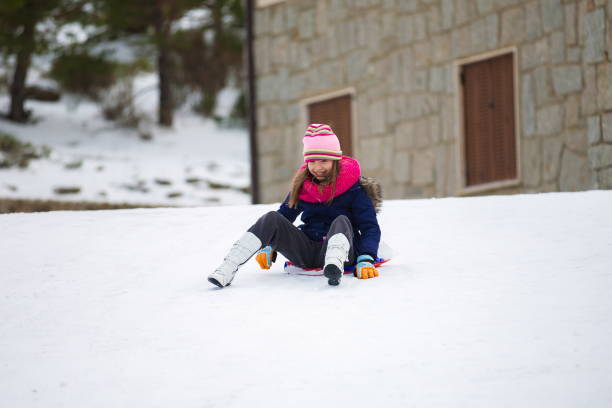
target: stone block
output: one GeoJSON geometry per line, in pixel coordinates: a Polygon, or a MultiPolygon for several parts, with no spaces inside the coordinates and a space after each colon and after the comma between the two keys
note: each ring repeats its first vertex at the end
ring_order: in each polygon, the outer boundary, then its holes
{"type": "Polygon", "coordinates": [[[410,94],[406,96],[406,101],[407,105],[406,118],[409,119],[414,119],[430,115],[437,112],[439,108],[439,102],[435,95],[427,94],[410,94]]]}
{"type": "Polygon", "coordinates": [[[347,57],[347,62],[346,66],[347,70],[347,81],[350,83],[354,83],[363,79],[367,75],[368,69],[368,57],[366,52],[360,51],[356,51],[347,57]]]}
{"type": "Polygon", "coordinates": [[[395,11],[395,10],[397,7],[397,1],[399,0],[383,0],[383,4],[382,5],[384,10],[391,10],[395,11]]]}
{"type": "Polygon", "coordinates": [[[598,100],[597,75],[597,71],[596,67],[591,65],[583,66],[584,82],[584,89],[582,93],[582,115],[585,116],[595,114],[598,110],[597,102],[598,100]]]}
{"type": "Polygon", "coordinates": [[[524,136],[529,137],[534,136],[536,129],[535,97],[535,93],[533,79],[531,74],[524,74],[521,86],[521,113],[522,129],[524,136]]]}
{"type": "Polygon", "coordinates": [[[566,66],[554,67],[552,72],[554,89],[557,95],[564,95],[576,92],[582,90],[582,68],[578,65],[574,65],[572,66],[566,66]]]}
{"type": "Polygon", "coordinates": [[[441,25],[442,29],[448,29],[453,26],[454,14],[454,0],[442,0],[441,5],[441,25]]]}
{"type": "Polygon", "coordinates": [[[380,147],[382,163],[382,169],[386,170],[386,178],[391,178],[394,170],[394,164],[393,162],[395,154],[393,139],[393,135],[388,134],[381,139],[381,143],[380,147]]]}
{"type": "Polygon", "coordinates": [[[272,101],[277,99],[278,92],[277,92],[279,84],[274,76],[270,75],[271,76],[263,76],[258,78],[257,83],[257,95],[259,103],[272,101]]]}
{"type": "Polygon", "coordinates": [[[258,160],[259,172],[259,176],[260,180],[264,180],[272,182],[280,180],[278,168],[278,164],[282,159],[280,155],[272,153],[273,154],[260,155],[258,160]]]}
{"type": "Polygon", "coordinates": [[[563,109],[561,105],[551,105],[540,109],[537,112],[537,133],[540,135],[554,135],[560,133],[563,125],[563,109]]]}
{"type": "Polygon", "coordinates": [[[259,129],[261,129],[265,128],[269,125],[267,117],[268,117],[267,112],[267,108],[265,105],[259,104],[257,106],[257,125],[259,129]]]}
{"type": "Polygon", "coordinates": [[[431,139],[429,121],[429,117],[425,117],[416,121],[414,125],[415,139],[415,144],[416,148],[421,148],[430,147],[431,143],[431,139]]]}
{"type": "Polygon", "coordinates": [[[417,11],[419,8],[418,0],[400,0],[398,5],[399,7],[398,11],[403,12],[407,12],[409,13],[417,11]]]}
{"type": "Polygon", "coordinates": [[[429,80],[430,78],[429,88],[432,92],[443,93],[449,92],[449,86],[448,84],[449,80],[448,67],[444,66],[440,66],[436,67],[432,67],[430,70],[429,80]]]}
{"type": "Polygon", "coordinates": [[[451,45],[452,55],[454,58],[458,58],[466,56],[472,54],[471,41],[469,26],[464,26],[462,27],[453,29],[451,32],[451,45]]]}
{"type": "Polygon", "coordinates": [[[597,172],[598,184],[597,188],[608,189],[612,189],[612,168],[608,168],[608,169],[601,170],[597,172]]]}
{"type": "Polygon", "coordinates": [[[413,156],[412,181],[415,186],[424,186],[433,184],[434,180],[434,156],[432,151],[428,150],[424,151],[416,151],[413,156]]]}
{"type": "Polygon", "coordinates": [[[442,29],[442,25],[440,8],[436,5],[432,5],[429,9],[427,16],[427,32],[429,36],[438,33],[442,29]]]}
{"type": "Polygon", "coordinates": [[[496,5],[494,1],[492,0],[477,0],[476,4],[477,6],[477,12],[481,15],[487,14],[493,10],[496,5]]]}
{"type": "Polygon", "coordinates": [[[385,106],[385,100],[380,100],[371,104],[369,112],[369,134],[374,135],[381,134],[385,132],[385,114],[384,110],[385,106]]]}
{"type": "Polygon", "coordinates": [[[270,37],[266,36],[262,36],[255,41],[255,50],[256,54],[255,63],[255,68],[258,76],[269,74],[271,70],[270,43],[270,37]]]}
{"type": "Polygon", "coordinates": [[[541,37],[542,35],[542,21],[540,17],[540,6],[538,2],[530,2],[525,5],[525,26],[526,30],[525,35],[525,39],[528,41],[532,41],[541,37]]]}
{"type": "Polygon", "coordinates": [[[456,0],[455,15],[455,24],[460,25],[464,24],[474,19],[478,16],[478,11],[475,4],[473,0],[456,0]]]}
{"type": "Polygon", "coordinates": [[[264,155],[272,154],[278,152],[282,138],[281,133],[282,133],[280,128],[270,128],[266,129],[262,129],[257,132],[257,149],[259,154],[264,155]]]}
{"type": "Polygon", "coordinates": [[[571,47],[566,50],[567,56],[566,54],[566,59],[568,63],[577,63],[581,62],[582,56],[582,48],[580,47],[571,47]]]}
{"type": "Polygon", "coordinates": [[[387,125],[393,126],[397,124],[397,122],[403,119],[403,112],[402,105],[403,99],[399,96],[390,96],[385,99],[386,106],[385,110],[386,120],[387,125]]]}
{"type": "Polygon", "coordinates": [[[269,21],[270,17],[271,9],[273,8],[267,7],[262,8],[257,8],[255,12],[254,19],[254,30],[255,34],[259,39],[263,35],[269,33],[271,25],[269,21]]]}
{"type": "Polygon", "coordinates": [[[541,0],[541,6],[543,27],[545,32],[550,32],[562,26],[564,17],[563,12],[563,8],[560,0],[541,0]]]}
{"type": "Polygon", "coordinates": [[[491,14],[486,17],[486,33],[487,43],[488,49],[493,49],[498,47],[499,41],[499,37],[498,33],[499,31],[499,19],[498,14],[491,14]]]}
{"type": "Polygon", "coordinates": [[[521,68],[524,70],[530,69],[547,63],[549,60],[549,49],[547,39],[543,38],[531,44],[527,44],[520,48],[521,56],[521,68]]]}
{"type": "Polygon", "coordinates": [[[584,27],[585,31],[585,41],[584,54],[585,62],[590,63],[602,62],[605,58],[606,44],[606,27],[605,12],[603,8],[599,8],[594,11],[586,15],[584,27]]]}
{"type": "Polygon", "coordinates": [[[508,8],[519,4],[525,0],[492,0],[492,3],[494,3],[496,8],[499,9],[508,8]]]}
{"type": "Polygon", "coordinates": [[[575,153],[566,149],[563,153],[559,182],[560,190],[563,191],[581,191],[589,189],[593,187],[593,179],[594,173],[589,167],[588,161],[586,157],[575,153]]]}
{"type": "Polygon", "coordinates": [[[271,13],[270,19],[271,25],[271,32],[276,35],[283,33],[286,29],[286,16],[285,12],[287,7],[273,7],[271,13]]]}
{"type": "Polygon", "coordinates": [[[428,68],[432,64],[433,52],[431,44],[427,41],[416,43],[413,47],[413,51],[414,63],[416,67],[421,68],[425,67],[428,68]]]}
{"type": "Polygon", "coordinates": [[[487,50],[489,46],[488,29],[487,23],[487,19],[482,18],[477,20],[468,26],[469,33],[470,37],[470,47],[471,53],[481,53],[487,50]]]}
{"type": "Polygon", "coordinates": [[[307,40],[312,38],[315,32],[315,27],[316,23],[315,18],[315,9],[307,9],[299,13],[298,35],[301,40],[307,40]]]}
{"type": "Polygon", "coordinates": [[[455,103],[454,98],[450,97],[446,98],[443,98],[441,104],[441,110],[439,115],[441,122],[441,137],[440,137],[443,142],[454,142],[457,136],[455,132],[457,121],[455,107],[455,103]]]}
{"type": "Polygon", "coordinates": [[[382,14],[382,35],[384,39],[383,44],[384,47],[392,47],[396,44],[397,36],[398,18],[396,12],[386,12],[382,14]]]}
{"type": "Polygon", "coordinates": [[[360,141],[360,152],[363,152],[360,156],[360,163],[364,173],[367,172],[374,171],[378,169],[382,169],[382,165],[381,144],[380,138],[368,138],[360,141]]]}
{"type": "Polygon", "coordinates": [[[426,91],[429,84],[428,79],[428,69],[420,69],[418,70],[414,70],[409,74],[411,74],[408,80],[409,84],[408,88],[412,91],[426,91]]]}
{"type": "Polygon", "coordinates": [[[534,72],[534,80],[536,92],[536,100],[537,106],[541,106],[548,103],[552,100],[552,88],[549,77],[549,67],[542,66],[537,68],[534,72]]]}
{"type": "Polygon", "coordinates": [[[565,40],[566,44],[571,45],[577,44],[577,34],[576,29],[577,25],[576,8],[576,3],[571,3],[564,5],[564,10],[565,22],[564,26],[565,40]]]}
{"type": "Polygon", "coordinates": [[[517,44],[522,42],[525,37],[526,29],[524,11],[522,7],[516,7],[502,12],[501,19],[501,45],[517,44]]]}
{"type": "Polygon", "coordinates": [[[293,7],[288,5],[285,9],[285,17],[286,19],[285,24],[285,28],[292,36],[297,30],[299,11],[297,7],[293,7]]]}
{"type": "Polygon", "coordinates": [[[435,195],[438,197],[448,196],[448,167],[450,164],[449,158],[450,154],[449,149],[447,145],[440,145],[435,148],[435,195]]]}
{"type": "Polygon", "coordinates": [[[412,174],[412,163],[411,156],[409,152],[398,152],[394,154],[393,163],[394,169],[393,174],[393,178],[395,182],[402,183],[407,183],[411,182],[412,174]]]}
{"type": "Polygon", "coordinates": [[[563,32],[558,31],[553,33],[550,37],[551,43],[551,62],[554,64],[559,64],[565,62],[566,57],[565,54],[566,50],[565,45],[565,41],[563,32]]]}
{"type": "Polygon", "coordinates": [[[432,58],[432,63],[438,63],[446,61],[450,59],[452,54],[451,49],[451,35],[447,33],[443,34],[437,35],[431,38],[432,58]]]}
{"type": "Polygon", "coordinates": [[[588,153],[590,165],[592,169],[599,169],[607,167],[612,166],[612,145],[606,144],[599,144],[601,145],[591,146],[589,149],[588,153]]]}
{"type": "Polygon", "coordinates": [[[394,134],[394,143],[395,149],[399,151],[404,150],[408,150],[414,147],[415,143],[415,137],[414,122],[404,122],[396,127],[394,134]]]}
{"type": "Polygon", "coordinates": [[[569,149],[575,152],[586,154],[588,150],[587,129],[572,129],[564,132],[563,137],[564,145],[569,149]]]}
{"type": "Polygon", "coordinates": [[[612,143],[612,113],[607,113],[602,116],[601,125],[602,138],[604,142],[612,143]]]}
{"type": "Polygon", "coordinates": [[[612,63],[609,62],[604,64],[600,64],[597,68],[597,102],[599,109],[606,110],[612,110],[612,63]]]}
{"type": "Polygon", "coordinates": [[[535,138],[531,139],[524,139],[521,143],[521,161],[522,175],[525,187],[538,187],[541,182],[541,157],[540,150],[541,146],[539,138],[535,138]]]}
{"type": "Polygon", "coordinates": [[[594,145],[600,143],[602,139],[602,128],[601,117],[598,115],[588,117],[587,122],[587,133],[589,145],[594,145]]]}
{"type": "Polygon", "coordinates": [[[561,155],[563,145],[561,139],[557,137],[544,139],[542,142],[543,161],[542,172],[544,182],[556,181],[558,177],[560,165],[561,155]]]}
{"type": "Polygon", "coordinates": [[[367,12],[365,23],[366,23],[366,44],[371,54],[375,55],[379,55],[381,51],[381,34],[382,30],[381,25],[380,12],[376,9],[367,12]]]}
{"type": "Polygon", "coordinates": [[[275,37],[272,41],[271,58],[273,66],[282,66],[286,65],[289,61],[289,40],[288,36],[283,35],[275,37]]]}
{"type": "Polygon", "coordinates": [[[315,5],[315,33],[320,36],[325,34],[328,30],[330,26],[329,15],[329,6],[328,2],[324,1],[317,1],[315,5]]]}
{"type": "Polygon", "coordinates": [[[438,144],[442,140],[441,136],[441,121],[439,115],[433,115],[429,117],[429,130],[430,140],[433,145],[438,144]]]}
{"type": "Polygon", "coordinates": [[[578,94],[567,96],[565,103],[565,127],[570,128],[580,126],[582,122],[582,119],[580,115],[580,102],[581,96],[578,94]]]}

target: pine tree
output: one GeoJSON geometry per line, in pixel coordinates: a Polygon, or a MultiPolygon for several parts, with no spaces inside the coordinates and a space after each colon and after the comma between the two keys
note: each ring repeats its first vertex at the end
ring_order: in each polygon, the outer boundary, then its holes
{"type": "Polygon", "coordinates": [[[62,25],[77,18],[87,1],[63,0],[1,0],[0,5],[0,49],[5,55],[14,57],[14,68],[10,84],[10,107],[7,116],[11,121],[26,122],[30,113],[25,109],[27,77],[33,55],[46,52],[54,39],[45,29],[40,27],[42,22],[49,22],[47,26],[56,29],[62,25]]]}
{"type": "Polygon", "coordinates": [[[171,43],[172,25],[175,21],[182,17],[186,12],[203,4],[203,0],[98,0],[97,2],[104,10],[109,31],[118,36],[133,34],[145,34],[150,43],[156,47],[156,63],[159,82],[159,92],[158,123],[163,126],[171,127],[173,123],[173,113],[176,106],[176,102],[173,93],[173,83],[176,79],[176,66],[172,53],[171,43]]]}

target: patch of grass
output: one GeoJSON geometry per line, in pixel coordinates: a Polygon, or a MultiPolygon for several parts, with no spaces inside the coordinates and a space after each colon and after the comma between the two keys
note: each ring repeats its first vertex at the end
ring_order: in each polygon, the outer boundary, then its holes
{"type": "Polygon", "coordinates": [[[225,184],[218,183],[210,181],[207,181],[208,185],[210,188],[215,190],[226,189],[236,190],[244,193],[249,194],[251,193],[251,189],[250,186],[248,186],[240,188],[233,186],[225,184]]]}
{"type": "Polygon", "coordinates": [[[154,180],[156,184],[166,186],[172,185],[172,182],[170,180],[157,178],[154,180]]]}
{"type": "Polygon", "coordinates": [[[38,159],[49,156],[51,151],[48,147],[45,146],[38,148],[29,143],[23,143],[13,136],[5,133],[0,132],[0,168],[8,168],[16,166],[23,168],[27,168],[31,159],[38,159]]]}
{"type": "Polygon", "coordinates": [[[131,191],[137,192],[148,193],[150,189],[146,186],[146,182],[144,180],[140,180],[132,184],[123,184],[122,186],[128,190],[131,191]]]}
{"type": "Polygon", "coordinates": [[[81,192],[81,188],[77,186],[67,186],[65,187],[57,187],[54,189],[54,193],[57,194],[62,195],[73,194],[77,194],[81,192]]]}
{"type": "Polygon", "coordinates": [[[181,192],[170,192],[172,193],[168,193],[167,196],[169,198],[178,198],[183,196],[183,193],[181,192]]]}
{"type": "Polygon", "coordinates": [[[64,168],[65,167],[67,169],[78,169],[82,167],[84,161],[80,160],[78,161],[77,161],[65,164],[64,168]]]}

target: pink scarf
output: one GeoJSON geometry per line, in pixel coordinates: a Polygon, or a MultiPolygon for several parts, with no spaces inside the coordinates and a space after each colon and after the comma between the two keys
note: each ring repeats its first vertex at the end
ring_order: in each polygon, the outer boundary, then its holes
{"type": "MultiPolygon", "coordinates": [[[[339,173],[336,182],[336,188],[334,198],[344,193],[360,179],[360,166],[357,160],[346,156],[343,157],[340,161],[339,173]]],[[[319,186],[310,179],[306,179],[299,194],[299,199],[307,202],[316,203],[320,203],[328,201],[332,196],[332,186],[328,185],[323,188],[321,193],[319,193],[319,186]]],[[[305,164],[300,167],[300,170],[305,168],[307,165],[305,164]]]]}

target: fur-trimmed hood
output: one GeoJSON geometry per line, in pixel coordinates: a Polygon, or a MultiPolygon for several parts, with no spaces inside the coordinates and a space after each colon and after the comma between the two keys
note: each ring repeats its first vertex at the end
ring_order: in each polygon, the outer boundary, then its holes
{"type": "Polygon", "coordinates": [[[371,200],[374,206],[376,213],[380,212],[382,208],[383,197],[382,192],[382,188],[380,184],[376,179],[370,177],[360,176],[359,182],[371,200]]]}

